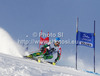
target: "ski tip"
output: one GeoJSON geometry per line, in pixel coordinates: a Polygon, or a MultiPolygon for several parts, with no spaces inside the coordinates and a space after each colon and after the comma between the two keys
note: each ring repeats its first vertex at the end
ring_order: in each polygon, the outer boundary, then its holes
{"type": "Polygon", "coordinates": [[[27,56],[23,56],[23,58],[29,58],[27,56]]]}

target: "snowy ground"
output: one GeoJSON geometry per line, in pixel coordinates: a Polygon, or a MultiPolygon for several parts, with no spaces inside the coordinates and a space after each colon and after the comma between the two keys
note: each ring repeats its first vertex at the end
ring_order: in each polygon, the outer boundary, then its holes
{"type": "Polygon", "coordinates": [[[66,67],[56,66],[49,64],[47,64],[39,63],[33,60],[29,60],[18,57],[16,57],[8,55],[2,54],[0,52],[0,76],[95,76],[95,75],[80,71],[76,71],[75,69],[66,67]]]}

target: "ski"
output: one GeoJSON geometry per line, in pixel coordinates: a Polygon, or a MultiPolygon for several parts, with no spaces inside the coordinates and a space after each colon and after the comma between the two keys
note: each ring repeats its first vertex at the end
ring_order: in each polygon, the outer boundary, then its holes
{"type": "Polygon", "coordinates": [[[34,60],[38,62],[38,59],[36,58],[32,58],[25,56],[22,57],[26,59],[34,60]]]}
{"type": "Polygon", "coordinates": [[[34,57],[32,58],[25,56],[22,57],[26,59],[34,60],[40,63],[48,63],[54,65],[56,65],[56,63],[54,62],[45,61],[42,57],[37,57],[39,58],[34,57]]]}
{"type": "Polygon", "coordinates": [[[56,63],[54,62],[47,62],[53,65],[56,65],[56,63]]]}
{"type": "Polygon", "coordinates": [[[42,58],[40,58],[42,57],[38,58],[38,62],[41,63],[48,63],[53,65],[57,65],[56,64],[55,62],[46,61],[42,58]]]}

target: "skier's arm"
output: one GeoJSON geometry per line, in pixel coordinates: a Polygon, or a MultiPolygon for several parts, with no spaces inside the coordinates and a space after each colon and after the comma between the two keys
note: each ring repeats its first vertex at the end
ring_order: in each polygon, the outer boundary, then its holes
{"type": "Polygon", "coordinates": [[[47,49],[45,48],[49,46],[46,44],[44,45],[42,45],[44,46],[40,48],[40,51],[43,52],[45,51],[43,50],[47,49]]]}
{"type": "Polygon", "coordinates": [[[62,51],[60,47],[58,52],[57,50],[57,58],[55,59],[55,63],[59,60],[60,60],[61,55],[61,51],[62,51]]]}
{"type": "Polygon", "coordinates": [[[57,58],[55,59],[55,63],[59,60],[61,56],[59,52],[57,52],[57,58]]]}
{"type": "Polygon", "coordinates": [[[44,55],[47,51],[48,50],[50,49],[50,45],[46,44],[44,45],[43,46],[40,50],[41,50],[41,53],[42,51],[44,55]]]}

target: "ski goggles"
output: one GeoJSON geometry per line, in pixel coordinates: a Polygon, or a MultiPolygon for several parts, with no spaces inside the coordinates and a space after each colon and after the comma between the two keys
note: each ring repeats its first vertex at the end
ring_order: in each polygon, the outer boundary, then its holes
{"type": "Polygon", "coordinates": [[[56,44],[59,45],[61,43],[58,41],[56,41],[56,44]]]}

